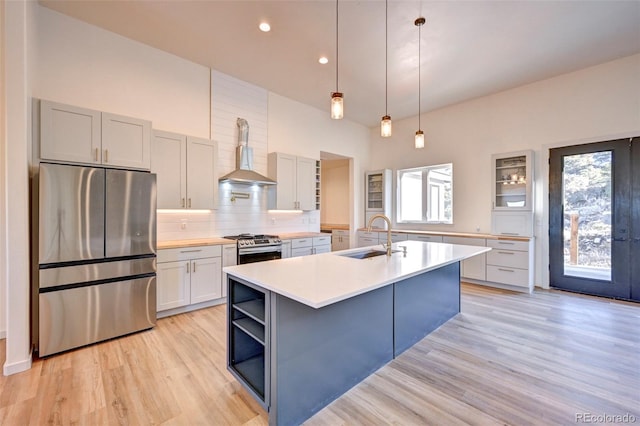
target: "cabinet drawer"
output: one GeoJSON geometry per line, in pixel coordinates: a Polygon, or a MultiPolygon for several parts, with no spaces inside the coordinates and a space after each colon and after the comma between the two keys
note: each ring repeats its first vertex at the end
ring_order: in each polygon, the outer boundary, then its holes
{"type": "Polygon", "coordinates": [[[313,245],[314,247],[318,246],[327,245],[331,245],[331,236],[323,236],[319,237],[313,237],[313,245]]]}
{"type": "Polygon", "coordinates": [[[314,238],[310,237],[309,238],[293,239],[291,241],[291,245],[292,249],[294,249],[304,247],[312,247],[313,243],[313,239],[314,238]]]}
{"type": "Polygon", "coordinates": [[[342,236],[344,237],[349,236],[349,231],[347,230],[338,230],[334,229],[333,231],[332,229],[332,235],[335,236],[342,236]]]}
{"type": "Polygon", "coordinates": [[[377,232],[358,231],[358,235],[359,239],[360,237],[376,239],[376,241],[379,237],[378,238],[379,233],[377,232]]]}
{"type": "Polygon", "coordinates": [[[443,236],[443,243],[455,244],[475,246],[486,246],[486,240],[481,238],[477,238],[459,237],[443,236]]]}
{"type": "Polygon", "coordinates": [[[358,247],[365,247],[369,246],[378,245],[378,239],[376,238],[363,237],[359,237],[358,240],[358,247]]]}
{"type": "Polygon", "coordinates": [[[212,245],[208,246],[199,246],[165,249],[158,250],[157,257],[157,263],[193,259],[209,257],[220,257],[222,254],[222,250],[220,245],[212,245]]]}
{"type": "Polygon", "coordinates": [[[487,281],[500,283],[517,286],[529,287],[528,277],[529,277],[528,271],[523,269],[511,268],[500,266],[487,265],[486,275],[487,281]]]}
{"type": "Polygon", "coordinates": [[[416,241],[431,242],[443,242],[443,237],[439,235],[429,235],[413,234],[409,234],[408,236],[408,240],[416,241]]]}
{"type": "Polygon", "coordinates": [[[496,249],[500,249],[522,251],[528,251],[529,247],[529,242],[525,241],[498,240],[487,240],[487,246],[496,249]]]}
{"type": "Polygon", "coordinates": [[[305,256],[313,254],[312,250],[311,246],[307,247],[292,248],[291,253],[291,257],[294,257],[305,256]]]}
{"type": "Polygon", "coordinates": [[[528,269],[528,252],[498,249],[494,249],[487,253],[487,265],[503,266],[509,268],[528,269]]]}
{"type": "MultiPolygon", "coordinates": [[[[391,236],[392,242],[398,242],[405,241],[408,239],[408,235],[404,233],[391,233],[391,236]]],[[[386,242],[387,237],[386,233],[379,233],[379,240],[382,241],[386,242]]]]}

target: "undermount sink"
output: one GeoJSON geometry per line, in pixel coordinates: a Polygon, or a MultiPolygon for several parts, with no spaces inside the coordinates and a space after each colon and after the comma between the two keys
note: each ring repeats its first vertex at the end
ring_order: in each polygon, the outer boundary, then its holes
{"type": "MultiPolygon", "coordinates": [[[[386,250],[376,250],[368,249],[368,250],[350,253],[340,254],[340,256],[353,258],[356,259],[365,259],[382,255],[386,255],[386,250]]],[[[392,250],[392,252],[397,252],[400,250],[392,250]]]]}

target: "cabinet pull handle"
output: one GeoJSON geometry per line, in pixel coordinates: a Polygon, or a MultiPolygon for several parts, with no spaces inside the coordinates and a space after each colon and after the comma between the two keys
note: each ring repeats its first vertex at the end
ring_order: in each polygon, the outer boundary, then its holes
{"type": "Polygon", "coordinates": [[[181,200],[181,207],[184,208],[185,208],[185,200],[184,196],[181,200]]]}
{"type": "Polygon", "coordinates": [[[193,261],[193,265],[192,272],[194,272],[195,274],[196,270],[196,261],[193,261]]]}
{"type": "Polygon", "coordinates": [[[188,198],[188,208],[191,208],[191,198],[188,198]]]}
{"type": "Polygon", "coordinates": [[[511,252],[498,251],[499,254],[513,255],[515,253],[511,252]]]}
{"type": "Polygon", "coordinates": [[[187,262],[187,274],[191,273],[190,272],[190,264],[191,263],[187,262]]]}
{"type": "Polygon", "coordinates": [[[98,162],[98,158],[99,150],[97,147],[94,150],[94,161],[97,162],[98,162]]]}
{"type": "Polygon", "coordinates": [[[505,245],[513,245],[516,243],[510,242],[498,242],[498,244],[505,245]]]}
{"type": "Polygon", "coordinates": [[[107,163],[109,162],[108,157],[108,149],[105,149],[104,152],[104,162],[107,163]]]}
{"type": "Polygon", "coordinates": [[[510,269],[498,268],[499,271],[507,272],[511,272],[512,273],[516,271],[510,269]]]}
{"type": "Polygon", "coordinates": [[[194,249],[192,250],[181,250],[180,253],[191,253],[203,251],[200,249],[194,249]]]}

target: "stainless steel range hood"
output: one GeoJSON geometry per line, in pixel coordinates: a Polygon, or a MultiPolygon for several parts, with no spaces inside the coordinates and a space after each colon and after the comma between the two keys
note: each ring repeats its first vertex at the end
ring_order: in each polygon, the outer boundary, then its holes
{"type": "Polygon", "coordinates": [[[271,185],[276,185],[275,181],[254,171],[253,170],[253,152],[252,148],[248,146],[248,140],[249,126],[247,121],[242,118],[237,118],[238,136],[238,145],[236,149],[236,169],[230,173],[219,178],[220,183],[228,182],[246,184],[271,185]]]}

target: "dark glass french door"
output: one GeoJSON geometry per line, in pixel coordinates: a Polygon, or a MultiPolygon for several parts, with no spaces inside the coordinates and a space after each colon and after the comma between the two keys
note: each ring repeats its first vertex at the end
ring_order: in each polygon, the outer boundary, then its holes
{"type": "Polygon", "coordinates": [[[617,140],[552,149],[550,153],[549,210],[550,285],[556,288],[596,295],[640,301],[640,138],[626,138],[617,140]]]}

